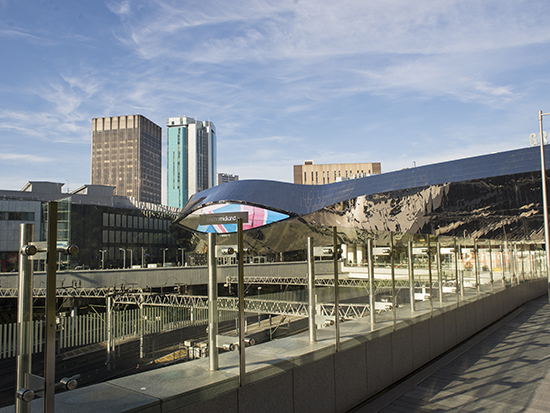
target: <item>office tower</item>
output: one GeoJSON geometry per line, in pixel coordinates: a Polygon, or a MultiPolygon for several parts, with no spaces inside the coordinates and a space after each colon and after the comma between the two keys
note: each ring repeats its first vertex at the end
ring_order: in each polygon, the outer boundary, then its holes
{"type": "Polygon", "coordinates": [[[167,206],[182,208],[193,194],[214,186],[216,181],[216,131],[213,123],[209,121],[197,121],[191,118],[185,116],[167,118],[167,206]]]}
{"type": "Polygon", "coordinates": [[[161,204],[161,170],[162,128],[141,115],[121,116],[98,118],[92,119],[92,144],[91,185],[107,185],[115,187],[115,195],[133,197],[138,201],[156,204],[161,204]]]}
{"type": "Polygon", "coordinates": [[[314,164],[312,160],[305,161],[303,165],[294,165],[294,184],[327,184],[339,181],[364,177],[381,173],[381,163],[359,163],[337,164],[314,164]]]}
{"type": "Polygon", "coordinates": [[[230,182],[237,181],[239,180],[239,176],[225,173],[218,173],[217,176],[217,185],[221,185],[221,184],[230,182]]]}

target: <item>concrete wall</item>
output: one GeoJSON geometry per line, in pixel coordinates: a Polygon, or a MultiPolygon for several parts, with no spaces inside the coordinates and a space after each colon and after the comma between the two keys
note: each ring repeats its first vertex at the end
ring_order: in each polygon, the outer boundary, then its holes
{"type": "MultiPolygon", "coordinates": [[[[58,271],[57,276],[57,287],[70,287],[74,285],[84,288],[99,288],[125,285],[139,286],[143,288],[182,285],[206,285],[208,281],[208,267],[175,267],[136,269],[92,270],[86,271],[58,271]]],[[[299,277],[307,277],[307,262],[284,262],[280,263],[250,264],[245,265],[245,276],[257,276],[286,278],[299,277]]],[[[0,288],[18,288],[18,273],[4,273],[0,278],[0,288]]],[[[218,266],[218,283],[225,283],[227,276],[237,276],[237,266],[218,266]]],[[[319,261],[315,266],[317,275],[332,274],[332,261],[319,261]]],[[[34,284],[36,288],[45,286],[46,278],[44,272],[34,272],[34,284]]]]}

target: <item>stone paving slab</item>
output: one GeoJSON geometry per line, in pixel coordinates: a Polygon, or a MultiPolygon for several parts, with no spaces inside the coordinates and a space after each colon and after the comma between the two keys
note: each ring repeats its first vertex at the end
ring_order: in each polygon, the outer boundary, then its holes
{"type": "Polygon", "coordinates": [[[370,400],[350,411],[354,413],[386,412],[390,413],[433,412],[527,412],[538,413],[550,411],[550,306],[547,296],[545,296],[525,304],[517,310],[473,337],[379,396],[370,400]]]}

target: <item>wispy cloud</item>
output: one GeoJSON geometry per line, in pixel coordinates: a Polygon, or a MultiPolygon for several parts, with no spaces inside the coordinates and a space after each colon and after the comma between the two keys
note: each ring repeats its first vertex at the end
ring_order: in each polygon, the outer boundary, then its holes
{"type": "Polygon", "coordinates": [[[33,163],[40,163],[51,162],[52,159],[40,156],[32,155],[28,154],[12,153],[0,153],[0,158],[3,162],[20,163],[18,162],[33,163]]]}

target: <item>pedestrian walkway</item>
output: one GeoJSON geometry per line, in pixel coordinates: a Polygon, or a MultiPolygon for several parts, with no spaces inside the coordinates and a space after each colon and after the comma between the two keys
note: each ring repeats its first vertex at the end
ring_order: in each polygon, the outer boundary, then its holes
{"type": "Polygon", "coordinates": [[[498,322],[487,328],[377,397],[371,399],[350,412],[356,413],[389,412],[403,413],[410,412],[550,412],[550,305],[545,296],[525,304],[498,322]]]}

